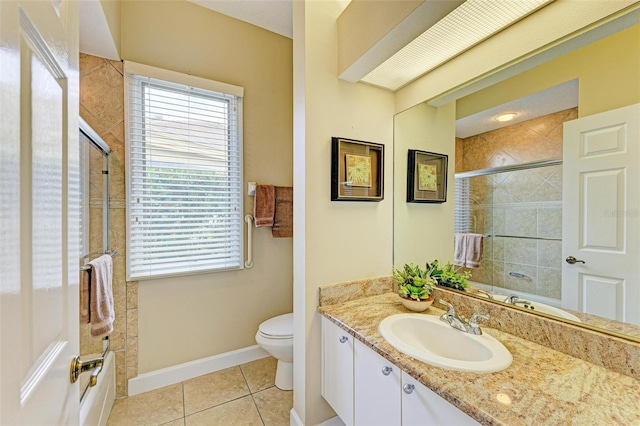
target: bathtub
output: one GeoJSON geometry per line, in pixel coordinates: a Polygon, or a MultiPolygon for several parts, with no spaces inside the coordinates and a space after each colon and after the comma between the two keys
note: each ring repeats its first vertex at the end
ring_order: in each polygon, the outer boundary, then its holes
{"type": "MultiPolygon", "coordinates": [[[[80,402],[80,425],[105,426],[114,403],[116,391],[115,370],[115,356],[113,352],[109,351],[106,356],[101,373],[99,374],[97,384],[93,387],[88,387],[80,402]]],[[[81,377],[86,376],[85,380],[88,380],[89,373],[84,373],[81,377]]],[[[81,389],[84,389],[84,382],[81,382],[81,389]]]]}

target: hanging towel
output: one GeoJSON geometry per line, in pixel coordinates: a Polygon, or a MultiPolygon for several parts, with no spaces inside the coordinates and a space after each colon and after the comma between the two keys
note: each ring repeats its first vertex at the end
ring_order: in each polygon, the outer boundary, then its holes
{"type": "Polygon", "coordinates": [[[483,252],[483,234],[463,233],[456,233],[454,239],[454,265],[472,268],[479,268],[482,260],[483,252]]]}
{"type": "Polygon", "coordinates": [[[459,266],[465,266],[466,260],[466,234],[462,233],[455,233],[454,238],[454,265],[459,266]]]}
{"type": "Polygon", "coordinates": [[[113,265],[111,255],[103,255],[89,262],[91,280],[89,288],[89,321],[91,325],[91,336],[95,338],[102,338],[110,334],[113,330],[113,323],[115,316],[112,286],[112,273],[113,265]]]}
{"type": "Polygon", "coordinates": [[[275,198],[275,187],[272,185],[257,185],[254,200],[254,222],[256,227],[269,226],[273,226],[274,222],[275,210],[276,205],[275,198]]]}
{"type": "Polygon", "coordinates": [[[293,236],[293,188],[276,186],[275,189],[275,208],[274,221],[272,229],[272,236],[275,238],[289,238],[293,236]]]}
{"type": "Polygon", "coordinates": [[[472,233],[466,235],[466,245],[465,262],[465,266],[471,268],[479,268],[482,260],[483,254],[483,234],[470,234],[472,233]]]}

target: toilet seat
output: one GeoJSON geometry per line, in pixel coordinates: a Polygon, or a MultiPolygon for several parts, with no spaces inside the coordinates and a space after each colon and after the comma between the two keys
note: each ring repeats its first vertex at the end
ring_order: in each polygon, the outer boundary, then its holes
{"type": "Polygon", "coordinates": [[[289,339],[293,337],[293,313],[289,313],[278,316],[272,318],[263,322],[259,327],[258,333],[267,339],[289,339]]]}

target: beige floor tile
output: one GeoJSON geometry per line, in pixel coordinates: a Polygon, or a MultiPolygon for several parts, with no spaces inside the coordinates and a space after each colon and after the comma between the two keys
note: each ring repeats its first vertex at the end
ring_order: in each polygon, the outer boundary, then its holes
{"type": "Polygon", "coordinates": [[[167,423],[165,423],[159,426],[184,426],[185,424],[185,420],[184,418],[180,418],[167,423]]]}
{"type": "Polygon", "coordinates": [[[240,366],[251,392],[254,393],[268,388],[274,386],[277,361],[274,357],[267,357],[255,361],[244,364],[240,366]]]}
{"type": "Polygon", "coordinates": [[[185,414],[189,415],[227,402],[249,394],[249,390],[239,367],[233,367],[228,369],[223,370],[202,376],[183,382],[184,392],[185,414]]]}
{"type": "Polygon", "coordinates": [[[275,386],[252,395],[254,399],[265,426],[288,426],[290,423],[290,411],[293,407],[293,392],[280,390],[275,386]]]}
{"type": "Polygon", "coordinates": [[[251,396],[250,395],[197,413],[186,417],[185,420],[187,426],[214,426],[218,425],[223,426],[264,426],[251,396]]]}
{"type": "Polygon", "coordinates": [[[176,384],[116,401],[109,417],[108,424],[113,426],[120,425],[158,425],[172,421],[184,417],[183,402],[183,393],[182,384],[176,384]]]}

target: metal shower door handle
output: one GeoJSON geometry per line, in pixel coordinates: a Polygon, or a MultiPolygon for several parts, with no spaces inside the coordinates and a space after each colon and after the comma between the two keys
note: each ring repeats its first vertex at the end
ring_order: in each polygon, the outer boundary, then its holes
{"type": "Polygon", "coordinates": [[[586,262],[585,261],[576,259],[574,256],[569,256],[564,260],[569,264],[574,264],[579,263],[586,264],[586,262]]]}

